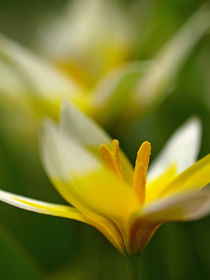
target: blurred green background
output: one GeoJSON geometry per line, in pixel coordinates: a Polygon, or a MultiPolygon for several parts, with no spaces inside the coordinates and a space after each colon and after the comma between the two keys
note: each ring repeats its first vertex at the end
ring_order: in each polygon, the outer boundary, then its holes
{"type": "MultiPolygon", "coordinates": [[[[104,237],[93,228],[73,221],[31,213],[0,203],[0,279],[56,279],[60,280],[67,279],[77,280],[90,279],[125,279],[126,271],[125,257],[120,256],[104,237]]],[[[203,136],[200,157],[209,152],[210,132],[210,34],[205,34],[185,61],[170,95],[153,111],[138,119],[123,128],[116,125],[109,130],[110,134],[120,139],[121,145],[130,159],[134,161],[137,149],[142,141],[146,139],[150,140],[152,144],[152,159],[156,156],[174,130],[193,114],[201,118],[203,126],[203,136]]],[[[158,279],[181,280],[187,279],[199,279],[206,280],[210,279],[210,217],[191,223],[167,223],[159,229],[143,253],[139,264],[140,280],[158,279]]],[[[38,142],[38,135],[34,135],[34,150],[31,143],[21,143],[12,132],[6,133],[7,121],[1,108],[0,123],[0,184],[5,190],[42,200],[57,202],[63,202],[50,183],[43,170],[39,161],[38,142]]],[[[136,37],[131,59],[145,60],[152,59],[161,47],[204,1],[194,0],[138,0],[137,15],[139,11],[137,24],[139,36],[136,37]]],[[[61,12],[67,1],[49,0],[0,0],[0,31],[31,49],[36,50],[37,31],[44,19],[53,17],[61,12]]],[[[129,6],[132,1],[126,0],[117,0],[119,6],[129,6]]]]}

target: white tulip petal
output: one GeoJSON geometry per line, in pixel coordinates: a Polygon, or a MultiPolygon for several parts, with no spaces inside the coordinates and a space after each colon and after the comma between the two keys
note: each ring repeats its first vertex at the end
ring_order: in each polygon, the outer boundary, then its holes
{"type": "Polygon", "coordinates": [[[166,222],[175,221],[184,221],[193,220],[206,216],[210,211],[210,189],[207,188],[199,192],[185,192],[184,194],[180,195],[170,198],[160,199],[155,202],[150,203],[146,205],[138,211],[131,217],[130,224],[130,233],[131,237],[129,247],[129,252],[136,253],[144,249],[144,248],[160,225],[166,222]]]}
{"type": "Polygon", "coordinates": [[[200,40],[204,34],[208,32],[210,25],[209,16],[210,18],[210,10],[208,6],[204,5],[200,7],[202,8],[196,10],[196,11],[186,22],[164,46],[157,55],[154,59],[155,63],[152,65],[150,70],[140,81],[135,94],[134,99],[135,104],[139,104],[143,109],[148,107],[152,105],[159,100],[161,100],[170,92],[169,90],[173,84],[183,64],[193,49],[200,40]]]}
{"type": "Polygon", "coordinates": [[[49,215],[56,216],[73,219],[76,220],[87,223],[86,219],[85,218],[78,210],[74,208],[69,206],[51,203],[49,203],[17,195],[4,191],[0,190],[0,201],[2,201],[9,204],[26,210],[44,214],[49,215]]]}
{"type": "Polygon", "coordinates": [[[141,219],[145,219],[149,222],[153,222],[157,223],[158,222],[160,223],[168,221],[179,221],[192,220],[200,218],[206,215],[210,212],[210,188],[208,187],[199,192],[190,192],[175,196],[171,198],[160,199],[155,202],[149,204],[143,208],[140,215],[141,219]]]}
{"type": "Polygon", "coordinates": [[[85,145],[91,147],[95,146],[98,147],[102,144],[110,144],[111,142],[111,138],[106,133],[99,125],[89,118],[72,104],[67,101],[64,101],[63,104],[61,116],[60,125],[61,131],[62,131],[68,135],[81,143],[81,145],[85,145]]]}
{"type": "Polygon", "coordinates": [[[51,121],[46,121],[43,130],[41,146],[41,153],[44,165],[48,174],[52,178],[61,178],[65,181],[70,183],[71,175],[77,174],[84,174],[96,169],[100,167],[99,161],[92,155],[73,138],[70,138],[60,132],[59,128],[51,121]]]}
{"type": "Polygon", "coordinates": [[[69,206],[51,203],[44,202],[37,200],[17,195],[4,191],[0,190],[0,201],[4,202],[16,207],[30,211],[43,214],[49,215],[66,218],[78,221],[97,227],[99,231],[101,231],[116,248],[123,253],[124,253],[123,249],[119,241],[116,237],[117,233],[113,226],[113,232],[109,230],[112,224],[109,225],[107,220],[104,219],[102,223],[98,218],[98,225],[90,219],[85,216],[79,211],[73,207],[69,206]]]}
{"type": "Polygon", "coordinates": [[[193,118],[188,121],[173,134],[164,148],[152,164],[149,170],[148,175],[148,180],[154,179],[158,176],[160,176],[163,172],[167,170],[167,168],[173,164],[175,164],[177,168],[178,173],[180,173],[190,166],[194,163],[197,157],[199,150],[200,145],[201,127],[200,121],[196,118],[193,118]]]}
{"type": "Polygon", "coordinates": [[[23,81],[30,91],[36,92],[37,95],[43,98],[49,98],[51,99],[56,98],[60,98],[65,96],[70,98],[73,97],[81,91],[78,85],[72,80],[67,78],[56,70],[53,66],[44,61],[41,60],[35,55],[26,50],[13,41],[0,34],[0,57],[5,58],[19,70],[19,72],[22,76],[23,81]]]}

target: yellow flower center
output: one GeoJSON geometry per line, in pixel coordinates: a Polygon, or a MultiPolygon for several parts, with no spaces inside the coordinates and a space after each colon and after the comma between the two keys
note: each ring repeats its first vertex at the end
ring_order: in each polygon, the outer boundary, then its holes
{"type": "MultiPolygon", "coordinates": [[[[147,172],[148,168],[151,151],[151,145],[148,141],[144,141],[146,142],[143,142],[138,151],[133,174],[133,187],[134,191],[138,197],[139,201],[141,205],[144,203],[146,194],[145,189],[147,172]]],[[[100,147],[101,156],[104,163],[120,180],[123,180],[123,173],[121,164],[120,160],[119,145],[119,141],[115,139],[112,142],[112,149],[110,149],[107,145],[103,144],[100,147]]]]}

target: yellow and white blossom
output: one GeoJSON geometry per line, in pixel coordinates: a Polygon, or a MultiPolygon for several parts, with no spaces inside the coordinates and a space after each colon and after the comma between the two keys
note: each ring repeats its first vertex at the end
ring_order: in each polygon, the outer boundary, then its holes
{"type": "Polygon", "coordinates": [[[176,132],[152,166],[148,169],[151,147],[148,141],[143,142],[138,152],[134,169],[125,155],[119,148],[119,140],[113,140],[97,125],[72,105],[65,101],[59,126],[49,120],[45,122],[42,132],[41,143],[41,151],[42,161],[46,171],[56,189],[71,206],[46,203],[26,198],[0,190],[0,200],[21,208],[41,213],[73,219],[92,225],[104,234],[111,243],[123,254],[136,254],[143,249],[159,226],[168,221],[181,221],[197,219],[207,214],[210,210],[210,190],[207,186],[210,181],[210,154],[194,163],[198,151],[200,134],[200,122],[196,119],[192,119],[176,132]]]}
{"type": "Polygon", "coordinates": [[[209,18],[210,14],[209,8],[201,7],[184,24],[149,62],[135,61],[126,58],[128,49],[132,48],[132,37],[134,32],[129,30],[135,27],[128,24],[133,21],[118,9],[112,1],[97,0],[91,1],[75,0],[75,7],[70,14],[67,8],[66,20],[61,20],[61,24],[47,33],[45,38],[46,50],[49,54],[52,49],[52,56],[45,59],[38,55],[31,52],[12,40],[0,34],[0,85],[1,105],[12,106],[11,112],[18,109],[18,113],[33,116],[36,121],[40,121],[44,115],[56,119],[59,114],[59,107],[64,97],[102,124],[109,124],[118,118],[133,118],[138,114],[142,114],[158,103],[159,100],[163,100],[173,85],[175,79],[187,57],[200,39],[208,30],[210,26],[209,18]],[[59,65],[70,65],[71,71],[65,71],[57,66],[59,60],[59,65]],[[88,76],[83,79],[77,76],[88,76]],[[72,30],[70,37],[68,31],[72,30]],[[101,71],[97,68],[106,69],[101,71]],[[94,22],[94,28],[91,27],[94,22]]]}

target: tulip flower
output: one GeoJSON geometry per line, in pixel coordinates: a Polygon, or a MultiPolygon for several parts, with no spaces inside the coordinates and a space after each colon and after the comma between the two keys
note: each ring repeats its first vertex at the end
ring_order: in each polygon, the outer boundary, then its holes
{"type": "Polygon", "coordinates": [[[142,251],[158,228],[164,223],[170,221],[186,221],[201,218],[210,212],[210,191],[208,187],[210,180],[210,154],[194,163],[198,152],[200,137],[200,123],[194,117],[185,124],[174,134],[158,157],[148,169],[151,150],[151,144],[147,141],[142,143],[138,151],[134,169],[119,147],[118,139],[113,140],[96,124],[75,107],[65,102],[63,108],[59,126],[50,120],[46,121],[42,129],[41,142],[41,157],[45,169],[54,186],[69,205],[62,205],[30,199],[0,190],[0,200],[18,207],[35,212],[78,220],[96,228],[123,254],[134,255],[142,251]]]}
{"type": "Polygon", "coordinates": [[[21,115],[25,113],[39,122],[44,115],[56,119],[59,114],[59,107],[63,98],[67,99],[103,125],[110,125],[118,118],[132,119],[138,114],[143,114],[166,97],[187,57],[202,37],[208,30],[210,26],[210,10],[204,6],[197,10],[149,62],[133,61],[127,58],[132,40],[130,36],[135,32],[126,31],[129,25],[127,21],[132,22],[129,16],[127,19],[111,1],[88,1],[76,0],[74,8],[71,7],[69,16],[69,9],[66,10],[66,20],[59,20],[60,24],[55,24],[55,29],[49,29],[43,41],[47,53],[52,55],[44,59],[2,35],[0,37],[0,95],[3,100],[2,105],[12,105],[12,111],[18,110],[21,115]],[[63,71],[64,64],[69,70],[63,71]],[[88,21],[84,21],[83,12],[85,16],[88,21]],[[81,76],[87,76],[84,80],[81,76]],[[91,27],[94,22],[94,28],[91,27]]]}

